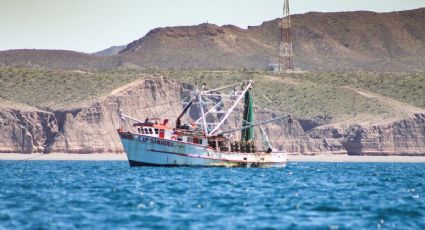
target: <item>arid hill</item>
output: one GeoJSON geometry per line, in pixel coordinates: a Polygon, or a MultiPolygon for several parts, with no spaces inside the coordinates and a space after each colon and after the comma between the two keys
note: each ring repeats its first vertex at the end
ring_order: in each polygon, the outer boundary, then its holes
{"type": "Polygon", "coordinates": [[[104,57],[111,56],[118,54],[121,51],[126,48],[126,45],[122,45],[124,46],[113,46],[109,48],[93,53],[92,54],[96,56],[104,57]]]}
{"type": "MultiPolygon", "coordinates": [[[[122,66],[129,66],[138,68],[183,69],[265,69],[268,64],[277,62],[279,39],[279,28],[280,18],[247,29],[243,29],[230,25],[220,27],[212,24],[203,24],[192,26],[158,28],[151,31],[144,37],[129,44],[118,54],[106,57],[101,57],[68,51],[26,50],[0,51],[0,66],[11,66],[42,67],[54,69],[78,69],[82,70],[99,69],[110,69],[122,66]]],[[[414,10],[388,13],[356,12],[322,13],[314,12],[292,16],[294,37],[295,61],[297,66],[304,70],[317,71],[358,71],[356,70],[403,72],[425,71],[425,7],[414,10]]],[[[111,54],[117,53],[115,48],[111,54]]]]}
{"type": "Polygon", "coordinates": [[[0,51],[0,66],[42,68],[66,70],[92,70],[111,69],[118,66],[118,62],[112,58],[108,57],[100,57],[73,51],[61,50],[48,50],[26,49],[22,49],[20,50],[14,50],[0,51]]]}
{"type": "MultiPolygon", "coordinates": [[[[301,69],[319,71],[369,70],[378,71],[424,71],[425,61],[423,57],[425,53],[425,8],[415,10],[389,13],[359,12],[319,13],[315,12],[293,16],[294,47],[296,54],[296,63],[301,69]]],[[[221,27],[211,24],[203,24],[196,26],[158,28],[151,31],[145,37],[130,44],[119,55],[124,60],[144,67],[173,68],[222,68],[229,69],[252,68],[263,69],[270,63],[276,62],[279,42],[279,18],[247,29],[243,29],[233,26],[225,26],[221,27]]]]}

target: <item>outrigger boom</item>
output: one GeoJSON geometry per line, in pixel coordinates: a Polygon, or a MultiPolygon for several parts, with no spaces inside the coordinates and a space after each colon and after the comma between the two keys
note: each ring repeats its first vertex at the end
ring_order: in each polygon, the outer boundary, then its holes
{"type": "Polygon", "coordinates": [[[236,132],[239,131],[253,127],[270,123],[287,118],[290,120],[291,118],[292,120],[292,114],[290,114],[276,118],[265,121],[259,122],[239,128],[229,130],[220,132],[221,133],[216,134],[217,136],[222,135],[228,133],[236,132]]]}
{"type": "MultiPolygon", "coordinates": [[[[223,124],[225,121],[233,111],[234,109],[240,101],[245,95],[245,94],[250,88],[254,82],[252,79],[245,84],[243,89],[239,96],[233,105],[227,112],[224,116],[212,131],[208,133],[206,130],[206,135],[208,136],[212,136],[223,124]]],[[[206,118],[204,115],[203,118],[204,122],[206,119],[206,118]]]]}

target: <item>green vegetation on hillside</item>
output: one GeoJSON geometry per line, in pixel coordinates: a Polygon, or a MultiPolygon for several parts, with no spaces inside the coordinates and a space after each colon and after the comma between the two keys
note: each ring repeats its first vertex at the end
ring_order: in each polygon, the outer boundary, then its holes
{"type": "Polygon", "coordinates": [[[200,82],[206,82],[210,88],[249,79],[257,81],[254,90],[257,105],[282,112],[291,112],[300,117],[331,116],[335,118],[345,119],[362,114],[376,115],[383,117],[393,111],[390,106],[374,98],[367,98],[352,89],[365,90],[404,102],[418,107],[425,108],[425,74],[411,73],[349,73],[313,73],[291,74],[273,74],[266,72],[209,71],[163,71],[163,75],[188,83],[200,82]]]}
{"type": "Polygon", "coordinates": [[[0,99],[14,101],[43,109],[59,109],[77,106],[82,103],[110,93],[112,90],[146,76],[145,74],[160,74],[187,83],[206,83],[208,88],[212,88],[249,79],[255,80],[254,94],[256,105],[281,113],[293,112],[295,116],[309,118],[320,116],[329,116],[337,120],[345,120],[361,115],[370,115],[380,117],[393,116],[395,111],[390,103],[385,103],[385,98],[391,98],[421,108],[425,108],[425,73],[332,73],[273,74],[268,72],[220,71],[160,71],[156,70],[148,71],[129,70],[123,69],[105,72],[61,71],[6,67],[8,68],[0,68],[0,99]],[[368,93],[373,93],[385,96],[380,99],[363,95],[356,90],[368,93]]]}
{"type": "Polygon", "coordinates": [[[425,108],[425,73],[360,73],[323,73],[296,75],[290,75],[289,77],[298,79],[304,81],[309,81],[317,84],[337,86],[349,86],[358,89],[363,89],[413,105],[418,107],[425,108]]]}
{"type": "Polygon", "coordinates": [[[12,101],[15,101],[40,108],[45,108],[56,109],[70,107],[78,105],[78,103],[97,98],[110,92],[114,89],[143,77],[141,74],[131,73],[132,74],[108,73],[93,73],[78,71],[66,71],[46,70],[23,68],[5,67],[7,68],[0,68],[0,98],[12,101]]]}

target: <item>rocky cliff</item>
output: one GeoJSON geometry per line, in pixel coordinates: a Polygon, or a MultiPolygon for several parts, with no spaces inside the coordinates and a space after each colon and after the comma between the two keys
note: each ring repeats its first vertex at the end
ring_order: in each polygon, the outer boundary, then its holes
{"type": "Polygon", "coordinates": [[[133,117],[143,119],[147,117],[168,117],[172,118],[177,117],[178,113],[181,108],[179,103],[174,103],[182,97],[183,89],[183,85],[169,79],[165,79],[161,77],[155,77],[135,82],[122,88],[116,90],[109,95],[87,106],[71,110],[59,111],[55,112],[58,121],[60,132],[55,137],[48,150],[50,152],[84,153],[101,152],[122,152],[123,150],[116,131],[119,126],[118,112],[120,108],[127,114],[133,117]],[[150,106],[158,105],[154,107],[150,106]]]}
{"type": "MultiPolygon", "coordinates": [[[[192,87],[173,80],[159,76],[153,76],[137,81],[115,90],[108,95],[76,108],[50,112],[42,111],[34,108],[2,103],[0,110],[0,151],[25,153],[36,152],[55,152],[78,153],[109,152],[119,153],[123,151],[121,144],[116,133],[119,122],[117,115],[119,108],[123,109],[128,115],[142,119],[146,117],[164,117],[175,118],[182,109],[179,102],[186,93],[185,89],[192,87]]],[[[425,155],[425,114],[416,114],[409,118],[385,123],[366,125],[357,125],[344,129],[336,125],[318,123],[313,120],[301,119],[296,120],[292,123],[282,122],[264,126],[271,141],[280,149],[285,149],[292,154],[321,154],[325,153],[334,154],[377,155],[425,155]]],[[[258,121],[268,119],[277,115],[260,109],[257,116],[258,121]]],[[[233,118],[226,124],[232,127],[240,126],[241,121],[233,118]]]]}
{"type": "Polygon", "coordinates": [[[27,153],[38,152],[36,153],[44,152],[54,137],[58,132],[58,128],[56,119],[53,113],[43,111],[33,108],[25,106],[17,106],[16,103],[6,102],[0,102],[0,153],[6,153],[10,152],[17,153],[27,153]]]}
{"type": "Polygon", "coordinates": [[[358,155],[425,155],[425,114],[415,114],[409,118],[383,125],[376,125],[365,127],[358,125],[351,126],[346,134],[343,143],[343,145],[349,154],[358,155]]]}

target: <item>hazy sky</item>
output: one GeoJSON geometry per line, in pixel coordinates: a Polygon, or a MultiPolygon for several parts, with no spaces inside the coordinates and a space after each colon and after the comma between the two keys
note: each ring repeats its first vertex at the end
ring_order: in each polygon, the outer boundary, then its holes
{"type": "MultiPolygon", "coordinates": [[[[245,28],[249,25],[258,25],[265,21],[282,16],[282,0],[0,0],[0,50],[27,48],[48,49],[65,49],[86,52],[94,52],[115,45],[123,45],[144,36],[148,31],[157,27],[199,24],[205,22],[221,25],[232,24],[245,28]]],[[[364,10],[387,12],[425,7],[425,0],[291,0],[291,13],[302,13],[312,11],[321,11],[326,12],[364,10]]]]}

